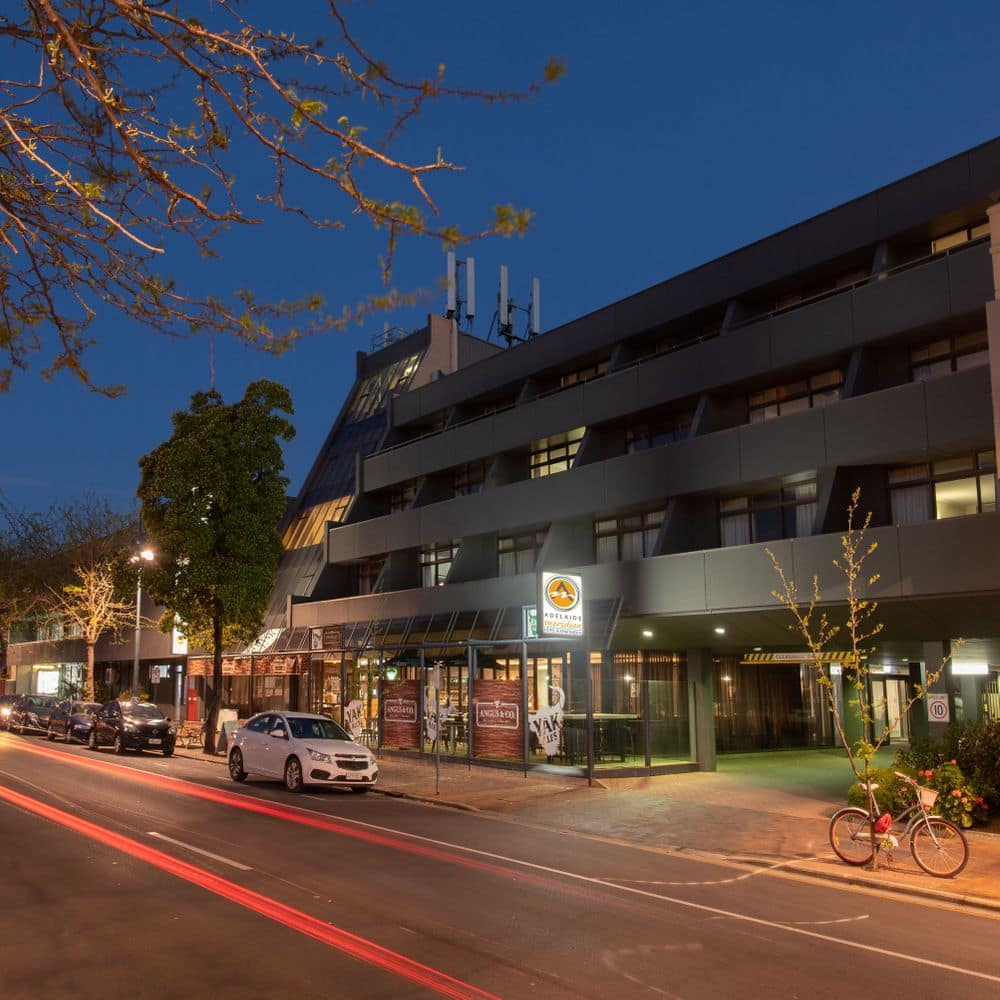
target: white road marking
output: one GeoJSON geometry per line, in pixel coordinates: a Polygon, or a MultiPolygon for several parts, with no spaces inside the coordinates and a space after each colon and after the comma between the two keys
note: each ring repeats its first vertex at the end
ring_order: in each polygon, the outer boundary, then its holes
{"type": "Polygon", "coordinates": [[[184,849],[243,871],[250,871],[254,869],[236,861],[201,849],[182,841],[170,837],[154,831],[148,831],[148,835],[157,839],[171,843],[184,849]]]}

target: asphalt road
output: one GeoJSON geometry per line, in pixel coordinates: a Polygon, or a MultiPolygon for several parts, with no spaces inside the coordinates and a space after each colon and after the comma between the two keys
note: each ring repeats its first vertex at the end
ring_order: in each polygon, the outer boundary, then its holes
{"type": "Polygon", "coordinates": [[[1000,995],[1000,923],[992,915],[805,880],[778,869],[756,871],[393,798],[328,789],[294,796],[275,783],[230,783],[223,769],[195,760],[113,755],[0,732],[0,839],[4,854],[0,909],[0,991],[4,998],[111,997],[455,997],[839,997],[854,991],[889,998],[1000,995]]]}

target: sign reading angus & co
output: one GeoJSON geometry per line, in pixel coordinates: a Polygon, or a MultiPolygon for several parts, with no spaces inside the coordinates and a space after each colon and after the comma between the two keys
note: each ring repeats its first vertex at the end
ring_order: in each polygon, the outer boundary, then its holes
{"type": "Polygon", "coordinates": [[[478,680],[473,682],[470,718],[472,730],[473,751],[475,756],[482,757],[523,760],[525,732],[521,681],[478,680]]]}
{"type": "Polygon", "coordinates": [[[417,680],[401,680],[396,682],[386,682],[383,687],[381,708],[382,724],[382,745],[407,749],[418,749],[420,745],[420,733],[418,707],[419,689],[417,680]]]}

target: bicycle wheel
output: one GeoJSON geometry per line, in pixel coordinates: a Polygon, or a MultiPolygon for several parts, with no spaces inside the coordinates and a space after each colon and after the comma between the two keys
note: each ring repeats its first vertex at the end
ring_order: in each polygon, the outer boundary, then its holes
{"type": "Polygon", "coordinates": [[[829,840],[834,851],[841,860],[850,865],[861,866],[871,861],[874,853],[874,841],[871,828],[871,819],[863,809],[856,807],[846,807],[835,813],[831,820],[829,830],[829,840]]]}
{"type": "Polygon", "coordinates": [[[913,831],[911,837],[911,852],[914,859],[921,869],[930,875],[943,878],[955,876],[963,870],[967,863],[969,854],[968,844],[961,830],[954,823],[939,817],[931,817],[917,826],[913,831]]]}

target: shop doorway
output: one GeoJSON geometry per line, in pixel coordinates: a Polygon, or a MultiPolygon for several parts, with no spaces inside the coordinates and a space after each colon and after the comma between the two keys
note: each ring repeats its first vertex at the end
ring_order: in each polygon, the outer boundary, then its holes
{"type": "Polygon", "coordinates": [[[871,680],[872,702],[873,715],[876,725],[875,735],[876,740],[888,727],[889,735],[889,742],[908,742],[911,737],[909,716],[903,710],[908,697],[908,683],[906,679],[885,677],[871,680]]]}

